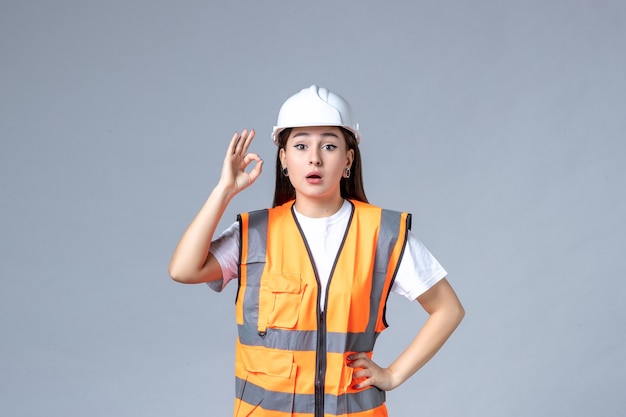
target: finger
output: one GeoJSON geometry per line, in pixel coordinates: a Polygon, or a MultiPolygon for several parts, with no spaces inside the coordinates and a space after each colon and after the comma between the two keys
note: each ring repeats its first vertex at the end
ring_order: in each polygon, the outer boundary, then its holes
{"type": "Polygon", "coordinates": [[[348,366],[352,368],[367,368],[371,366],[372,362],[369,358],[365,357],[366,358],[362,358],[356,359],[348,363],[348,366]]]}
{"type": "Polygon", "coordinates": [[[258,154],[254,153],[249,153],[244,156],[243,161],[242,167],[244,168],[249,165],[252,161],[260,161],[262,160],[260,156],[258,154]]]}
{"type": "Polygon", "coordinates": [[[262,171],[263,160],[259,160],[255,165],[253,169],[251,170],[249,174],[250,184],[254,182],[261,175],[262,171]]]}
{"type": "Polygon", "coordinates": [[[363,389],[369,386],[373,385],[373,383],[372,378],[367,378],[353,385],[354,390],[355,389],[363,389]]]}
{"type": "Polygon", "coordinates": [[[248,134],[244,137],[244,141],[242,149],[242,153],[244,153],[245,154],[248,150],[249,146],[250,146],[253,139],[254,139],[255,133],[254,129],[251,129],[248,134]]]}
{"type": "Polygon", "coordinates": [[[230,155],[234,154],[235,153],[235,149],[239,140],[240,136],[238,132],[235,132],[232,137],[228,147],[227,153],[230,155]]]}
{"type": "Polygon", "coordinates": [[[369,359],[369,358],[366,353],[362,352],[358,352],[360,353],[355,353],[348,356],[348,360],[351,361],[359,359],[369,359]]]}
{"type": "Polygon", "coordinates": [[[263,162],[259,155],[255,153],[248,153],[243,159],[241,166],[241,171],[245,171],[248,166],[254,161],[256,161],[257,162],[253,170],[258,170],[257,166],[261,163],[263,162]]]}
{"type": "Polygon", "coordinates": [[[348,367],[353,368],[357,368],[362,367],[361,364],[360,360],[353,360],[347,364],[348,367]]]}
{"type": "Polygon", "coordinates": [[[234,154],[240,154],[244,153],[243,148],[245,142],[245,138],[246,138],[248,134],[248,130],[244,129],[241,134],[235,146],[234,154]]]}
{"type": "Polygon", "coordinates": [[[353,379],[366,378],[368,378],[372,376],[372,374],[370,370],[366,369],[361,369],[361,370],[354,372],[353,373],[353,379]]]}

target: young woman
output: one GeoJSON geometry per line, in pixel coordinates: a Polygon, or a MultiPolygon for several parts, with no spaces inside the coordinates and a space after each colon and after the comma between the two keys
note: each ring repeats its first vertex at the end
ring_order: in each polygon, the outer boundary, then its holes
{"type": "Polygon", "coordinates": [[[386,416],[385,392],[399,386],[431,359],[462,320],[464,310],[446,278],[446,272],[422,244],[410,233],[410,214],[383,209],[368,204],[362,182],[358,124],[354,123],[349,102],[326,89],[312,86],[290,97],[282,106],[272,137],[278,148],[276,163],[276,184],[273,208],[241,214],[235,223],[213,241],[215,229],[226,207],[233,197],[254,183],[261,173],[263,162],[257,154],[247,152],[256,133],[248,130],[234,134],[229,144],[219,181],[176,247],[169,266],[170,277],[182,283],[206,283],[219,292],[230,280],[237,279],[236,320],[239,334],[236,346],[236,383],[235,416],[386,416]],[[430,316],[404,352],[387,368],[372,361],[375,338],[386,328],[385,309],[390,291],[417,300],[430,316]]]}

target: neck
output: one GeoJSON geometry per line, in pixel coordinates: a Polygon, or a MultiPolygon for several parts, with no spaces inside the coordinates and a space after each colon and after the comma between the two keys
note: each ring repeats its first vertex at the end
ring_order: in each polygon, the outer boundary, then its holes
{"type": "Polygon", "coordinates": [[[328,217],[338,212],[343,205],[344,199],[340,196],[330,199],[314,199],[301,196],[296,196],[295,207],[298,212],[307,217],[316,218],[328,217]]]}

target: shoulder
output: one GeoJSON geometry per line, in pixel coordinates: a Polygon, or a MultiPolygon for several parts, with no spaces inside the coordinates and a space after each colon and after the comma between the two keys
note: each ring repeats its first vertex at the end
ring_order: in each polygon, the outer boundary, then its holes
{"type": "Polygon", "coordinates": [[[251,228],[256,228],[267,229],[269,223],[275,222],[278,219],[291,217],[291,207],[295,201],[292,200],[280,206],[269,208],[261,209],[243,213],[237,214],[237,223],[241,224],[244,229],[251,228]]]}
{"type": "MultiPolygon", "coordinates": [[[[411,227],[411,214],[407,212],[391,209],[383,208],[378,206],[363,202],[355,200],[349,200],[354,206],[356,211],[369,214],[380,215],[384,221],[384,219],[398,219],[401,223],[405,223],[409,230],[411,227]]],[[[392,224],[396,222],[392,220],[392,224]]]]}
{"type": "Polygon", "coordinates": [[[381,207],[377,206],[364,202],[356,200],[348,200],[354,208],[354,214],[361,216],[379,216],[383,209],[381,207]]]}
{"type": "Polygon", "coordinates": [[[290,211],[293,204],[294,204],[294,200],[290,200],[282,205],[270,208],[260,209],[238,214],[238,216],[244,216],[263,215],[271,212],[273,214],[281,213],[290,211]]]}
{"type": "Polygon", "coordinates": [[[385,211],[395,213],[405,213],[403,212],[405,211],[386,208],[376,205],[356,200],[348,200],[350,203],[354,205],[355,209],[363,211],[385,211]]]}

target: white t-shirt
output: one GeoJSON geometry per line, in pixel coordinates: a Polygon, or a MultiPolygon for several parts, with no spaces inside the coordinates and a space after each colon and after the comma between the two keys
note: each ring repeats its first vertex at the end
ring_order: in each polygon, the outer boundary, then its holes
{"type": "MultiPolygon", "coordinates": [[[[308,243],[319,275],[321,286],[321,295],[320,304],[324,307],[326,289],[329,279],[329,275],[347,227],[352,208],[350,203],[345,200],[339,211],[331,216],[322,218],[311,218],[303,215],[294,209],[296,216],[308,243]]],[[[419,242],[409,230],[407,243],[391,291],[409,299],[414,300],[447,275],[446,271],[420,241],[419,242]]],[[[211,244],[210,251],[221,266],[223,279],[207,283],[211,288],[219,292],[233,279],[238,278],[238,268],[240,240],[239,235],[239,223],[235,222],[229,227],[215,240],[211,244]]]]}

